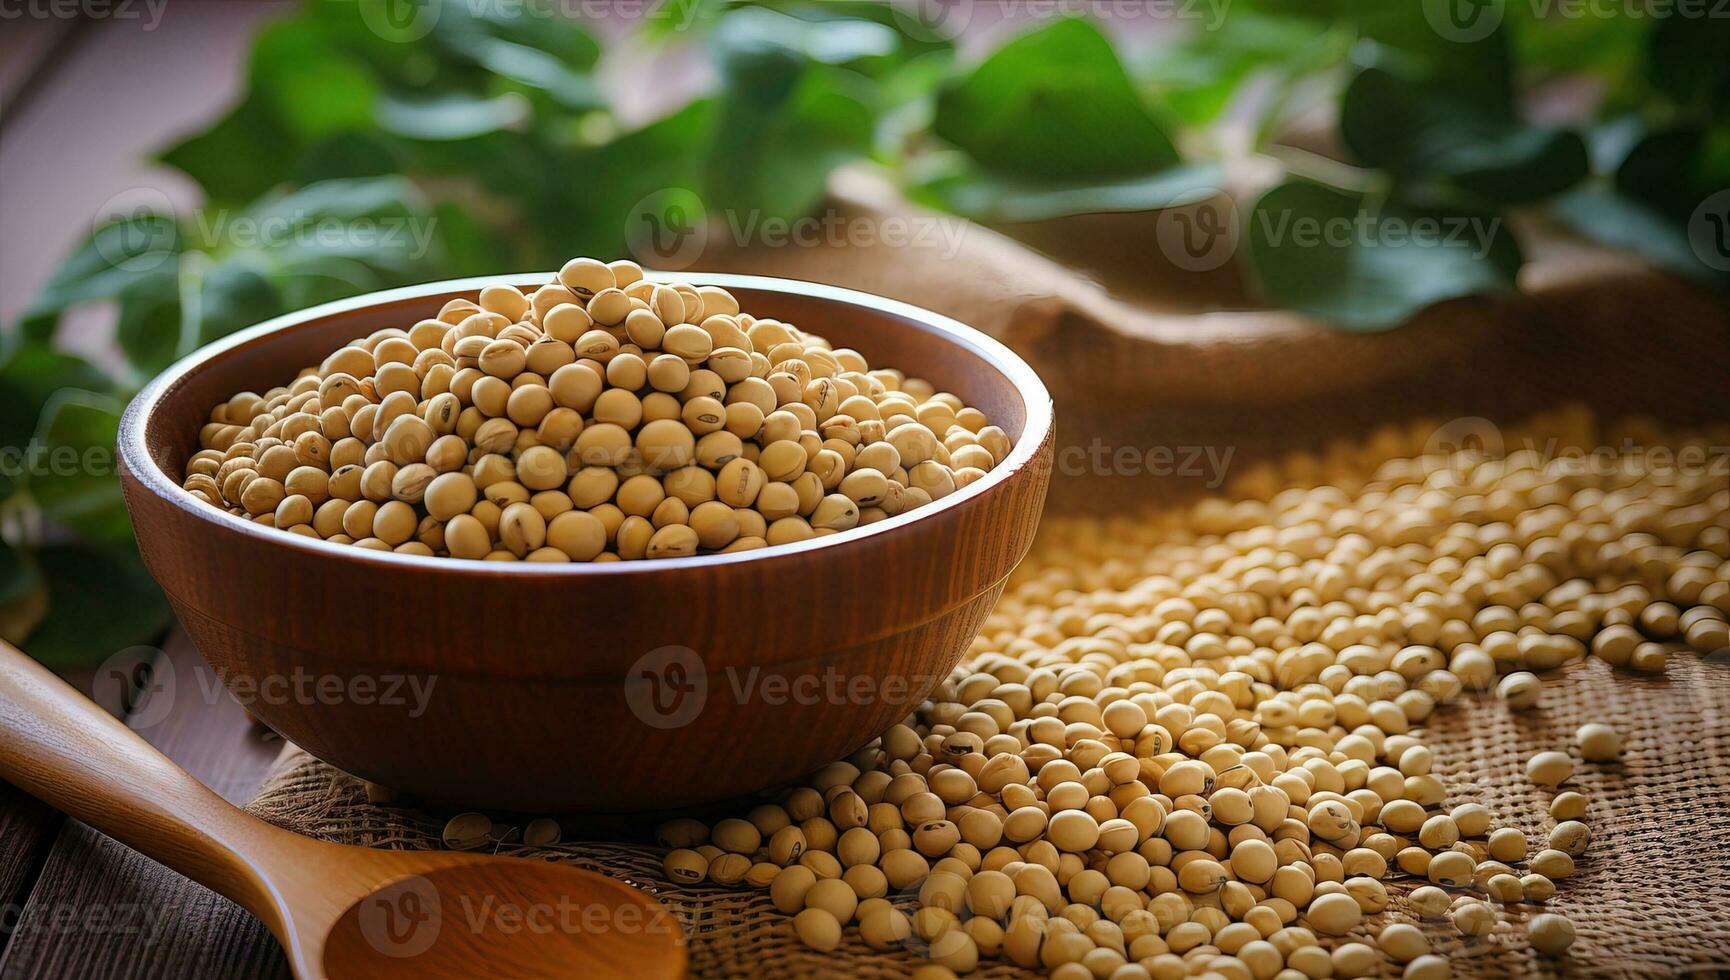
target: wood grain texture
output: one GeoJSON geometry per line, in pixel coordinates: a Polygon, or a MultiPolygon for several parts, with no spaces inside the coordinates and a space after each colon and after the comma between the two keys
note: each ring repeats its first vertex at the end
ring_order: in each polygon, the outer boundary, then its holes
{"type": "MultiPolygon", "coordinates": [[[[0,776],[128,845],[215,888],[262,920],[280,941],[298,978],[399,976],[454,977],[483,975],[497,969],[523,976],[573,972],[611,977],[673,977],[683,975],[685,958],[681,931],[658,902],[629,885],[571,867],[462,853],[385,851],[331,844],[278,829],[236,808],[160,754],[133,731],[22,654],[0,643],[0,776]]],[[[83,906],[53,920],[66,928],[152,930],[162,908],[83,906]]]]}
{"type": "MultiPolygon", "coordinates": [[[[230,901],[76,821],[53,814],[58,833],[18,918],[18,929],[0,962],[0,978],[83,976],[126,977],[197,976],[202,978],[287,977],[289,970],[276,943],[259,922],[230,901]],[[148,930],[134,928],[145,909],[160,910],[148,930]],[[119,920],[104,922],[85,912],[97,908],[119,920]]],[[[280,740],[263,738],[232,698],[177,697],[167,715],[140,734],[230,801],[250,799],[280,749],[280,740]]],[[[191,689],[213,691],[214,675],[198,678],[197,670],[209,671],[184,633],[175,631],[165,644],[162,659],[191,689]]],[[[149,694],[133,711],[136,716],[152,707],[149,694]]],[[[31,806],[48,809],[28,796],[31,806]]]]}
{"type": "Polygon", "coordinates": [[[741,277],[689,276],[732,288],[745,307],[813,330],[877,363],[903,367],[981,408],[1017,440],[1013,454],[983,480],[919,511],[827,539],[743,554],[604,565],[496,564],[376,553],[282,533],[230,517],[178,489],[179,472],[209,407],[237,391],[278,385],[351,338],[432,315],[452,295],[473,295],[475,284],[443,284],[366,297],[274,321],[218,345],[153,384],[128,410],[121,438],[123,483],[145,559],[204,656],[234,684],[314,683],[312,694],[256,703],[255,712],[288,738],[341,769],[429,801],[535,812],[609,812],[662,808],[722,799],[783,782],[852,751],[909,712],[961,657],[1008,575],[1030,546],[1045,496],[1053,434],[1048,395],[1032,371],[1004,347],[952,321],[901,304],[812,284],[741,277]]]}
{"type": "Polygon", "coordinates": [[[47,806],[6,784],[0,782],[0,959],[2,959],[11,938],[21,925],[25,906],[42,865],[47,858],[62,819],[60,815],[47,806]]]}
{"type": "Polygon", "coordinates": [[[112,980],[131,978],[193,977],[208,980],[282,980],[291,974],[279,946],[262,924],[232,902],[79,823],[68,821],[22,916],[19,930],[0,965],[0,976],[10,980],[30,978],[100,977],[112,980]]]}

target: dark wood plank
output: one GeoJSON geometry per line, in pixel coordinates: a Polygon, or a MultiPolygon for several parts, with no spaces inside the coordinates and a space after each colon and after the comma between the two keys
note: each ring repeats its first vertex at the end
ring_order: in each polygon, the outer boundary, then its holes
{"type": "Polygon", "coordinates": [[[0,955],[21,918],[23,908],[63,819],[56,811],[0,781],[0,955]]]}
{"type": "MultiPolygon", "coordinates": [[[[0,979],[68,976],[244,978],[288,977],[287,965],[275,942],[255,919],[227,900],[77,822],[65,821],[0,961],[0,979]]],[[[130,717],[149,721],[165,696],[171,703],[166,717],[138,730],[152,743],[228,799],[241,802],[251,797],[280,750],[281,741],[257,731],[238,704],[228,697],[183,632],[176,629],[162,654],[173,678],[144,695],[130,717]]]]}
{"type": "MultiPolygon", "coordinates": [[[[0,956],[22,918],[23,910],[65,821],[64,815],[0,780],[0,956]]],[[[91,691],[95,670],[88,668],[78,668],[61,675],[78,690],[91,691]]]]}
{"type": "MultiPolygon", "coordinates": [[[[0,958],[20,922],[25,906],[65,821],[65,815],[0,780],[0,958]]],[[[79,669],[61,675],[78,690],[91,691],[92,669],[79,669]]]]}

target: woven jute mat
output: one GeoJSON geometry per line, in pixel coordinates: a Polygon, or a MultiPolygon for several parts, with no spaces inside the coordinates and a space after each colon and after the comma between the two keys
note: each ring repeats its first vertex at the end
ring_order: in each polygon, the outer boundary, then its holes
{"type": "MultiPolygon", "coordinates": [[[[1432,716],[1427,743],[1437,751],[1436,771],[1448,786],[1450,803],[1480,802],[1502,822],[1523,829],[1537,848],[1548,832],[1551,792],[1534,786],[1524,775],[1524,761],[1537,751],[1567,747],[1576,728],[1587,721],[1608,722],[1626,737],[1626,756],[1619,765],[1582,764],[1566,786],[1588,795],[1593,841],[1549,906],[1573,919],[1579,936],[1568,957],[1560,960],[1535,954],[1525,940],[1520,905],[1489,936],[1465,941],[1448,922],[1421,923],[1437,950],[1453,956],[1455,977],[1730,977],[1730,663],[1678,652],[1660,678],[1616,672],[1596,659],[1547,675],[1541,707],[1516,714],[1497,701],[1470,696],[1432,716]]],[[[661,848],[619,837],[536,848],[501,843],[497,852],[533,859],[562,861],[619,878],[652,893],[668,904],[686,929],[693,975],[703,977],[903,977],[922,961],[913,951],[871,951],[850,928],[847,943],[830,954],[803,947],[764,891],[671,883],[661,874],[661,848]]],[[[250,809],[277,825],[314,837],[377,848],[437,849],[445,815],[369,804],[363,783],[298,751],[286,752],[250,809]]],[[[998,961],[983,961],[976,977],[1038,977],[998,961]]],[[[1414,921],[1398,899],[1386,913],[1371,917],[1365,931],[1393,921],[1414,921]]],[[[1387,882],[1397,895],[1421,883],[1395,877],[1387,882]]]]}

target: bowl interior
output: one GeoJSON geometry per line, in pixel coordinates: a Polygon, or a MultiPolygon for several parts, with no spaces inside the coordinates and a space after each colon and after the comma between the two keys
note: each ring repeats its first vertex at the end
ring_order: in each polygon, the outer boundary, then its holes
{"type": "MultiPolygon", "coordinates": [[[[928,311],[870,295],[816,284],[756,277],[698,274],[651,276],[658,281],[720,285],[735,293],[743,309],[760,317],[774,317],[826,338],[833,346],[857,348],[873,366],[895,368],[954,393],[1004,429],[1016,444],[1014,455],[977,484],[919,511],[919,515],[984,489],[1027,460],[1050,427],[1050,398],[1035,374],[1008,349],[985,335],[928,311]]],[[[244,390],[260,392],[290,383],[300,369],[316,364],[345,343],[387,327],[408,328],[421,319],[433,317],[449,298],[474,298],[480,287],[507,277],[529,292],[551,279],[549,274],[463,280],[401,289],[323,306],[265,323],[206,348],[175,367],[140,397],[139,436],[157,474],[139,474],[159,491],[178,498],[185,460],[197,449],[197,434],[213,406],[244,390]]],[[[185,503],[216,519],[225,516],[186,497],[185,503]]]]}

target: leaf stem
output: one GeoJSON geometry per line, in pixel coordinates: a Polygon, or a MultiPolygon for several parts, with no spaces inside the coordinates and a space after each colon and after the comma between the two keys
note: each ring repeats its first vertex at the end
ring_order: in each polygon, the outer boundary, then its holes
{"type": "Polygon", "coordinates": [[[210,262],[209,257],[202,252],[189,250],[180,256],[177,276],[180,306],[180,329],[176,352],[176,358],[185,356],[198,348],[202,321],[202,284],[210,262]]]}
{"type": "Polygon", "coordinates": [[[1339,188],[1368,192],[1383,184],[1381,176],[1376,172],[1296,147],[1271,143],[1263,149],[1264,153],[1282,163],[1290,174],[1339,188]]]}

